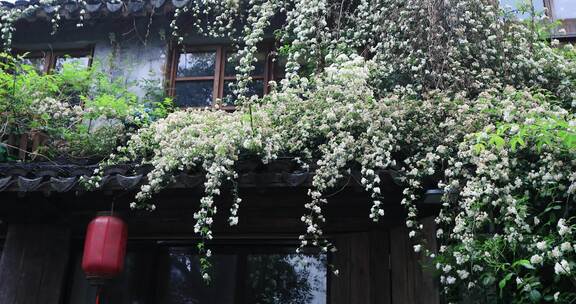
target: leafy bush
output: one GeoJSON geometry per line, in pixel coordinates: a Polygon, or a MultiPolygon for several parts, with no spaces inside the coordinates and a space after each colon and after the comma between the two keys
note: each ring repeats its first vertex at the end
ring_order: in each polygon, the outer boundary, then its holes
{"type": "MultiPolygon", "coordinates": [[[[7,54],[1,54],[0,77],[0,121],[3,127],[0,139],[5,142],[10,134],[28,134],[39,130],[49,136],[49,142],[41,149],[44,157],[57,157],[68,156],[76,158],[100,158],[106,156],[127,138],[126,134],[153,121],[166,116],[171,109],[171,100],[157,93],[153,97],[160,99],[156,101],[145,98],[139,98],[128,89],[123,79],[112,79],[100,70],[98,62],[88,69],[74,62],[64,64],[59,72],[45,75],[38,74],[33,67],[21,63],[21,58],[15,58],[7,54]]],[[[2,152],[9,153],[5,143],[2,152]]],[[[10,158],[7,154],[1,159],[5,161],[10,158]]]]}

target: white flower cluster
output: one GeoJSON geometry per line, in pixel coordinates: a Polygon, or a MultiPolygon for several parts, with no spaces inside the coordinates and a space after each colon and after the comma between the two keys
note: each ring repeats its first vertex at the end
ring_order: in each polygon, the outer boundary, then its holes
{"type": "MultiPolygon", "coordinates": [[[[236,180],[238,176],[234,169],[235,163],[238,159],[240,152],[255,153],[262,149],[262,140],[257,136],[252,136],[250,126],[245,123],[240,112],[228,113],[216,110],[188,110],[173,113],[164,119],[154,123],[148,128],[142,129],[130,139],[126,147],[119,149],[121,156],[115,156],[112,162],[119,162],[144,157],[144,162],[149,162],[154,168],[148,175],[148,183],[142,186],[132,207],[150,209],[152,195],[159,191],[171,181],[174,173],[191,170],[197,170],[205,173],[206,179],[204,185],[205,195],[200,202],[200,208],[194,215],[195,222],[194,231],[206,240],[213,239],[212,227],[217,210],[214,199],[221,194],[220,190],[224,183],[230,183],[234,190],[234,201],[230,211],[229,224],[234,225],[238,224],[239,218],[239,205],[241,201],[236,192],[236,180]]],[[[207,250],[203,246],[199,253],[208,259],[207,250]]],[[[202,268],[203,274],[208,276],[208,268],[202,268]]]]}
{"type": "MultiPolygon", "coordinates": [[[[362,57],[339,55],[335,63],[311,81],[301,77],[298,83],[270,95],[251,110],[253,124],[242,118],[248,113],[244,108],[234,113],[192,110],[177,112],[141,131],[120,151],[134,161],[142,157],[153,166],[148,185],[143,186],[136,200],[146,202],[169,182],[175,172],[201,168],[206,174],[206,196],[200,201],[200,209],[195,215],[196,223],[195,230],[205,239],[212,239],[211,227],[217,209],[213,198],[218,196],[223,182],[235,180],[234,165],[242,150],[260,156],[267,162],[282,154],[300,155],[302,164],[316,159],[313,187],[309,192],[310,200],[305,205],[308,211],[302,218],[307,232],[300,237],[302,250],[308,246],[319,246],[323,251],[336,250],[323,236],[324,217],[322,212],[330,194],[350,175],[353,164],[361,164],[362,184],[372,195],[374,202],[370,217],[374,219],[384,216],[379,171],[397,168],[404,173],[406,186],[404,203],[408,209],[407,224],[414,239],[422,226],[418,224],[416,202],[427,179],[443,173],[447,180],[442,184],[447,193],[445,207],[438,219],[438,236],[461,246],[442,246],[438,256],[444,261],[439,265],[445,273],[441,281],[450,287],[463,280],[471,288],[479,285],[478,278],[487,268],[495,253],[477,246],[487,246],[477,237],[479,230],[492,229],[492,240],[524,248],[533,267],[553,262],[558,276],[570,274],[572,267],[573,228],[567,219],[558,220],[556,238],[565,238],[551,254],[540,251],[549,245],[534,242],[534,229],[528,222],[532,217],[526,204],[530,196],[528,189],[555,189],[559,184],[566,191],[574,182],[574,169],[576,157],[560,148],[521,145],[522,149],[489,148],[488,142],[498,143],[490,134],[499,130],[496,122],[515,124],[506,130],[506,136],[511,137],[520,133],[520,126],[536,124],[534,117],[574,120],[573,115],[547,102],[543,95],[534,95],[509,88],[506,92],[488,91],[473,99],[434,93],[423,99],[391,95],[377,99],[369,83],[373,62],[365,62],[362,57]],[[400,153],[407,156],[397,164],[394,155],[400,153]],[[539,157],[531,163],[521,157],[539,157]],[[480,150],[476,141],[485,142],[480,150]]],[[[238,199],[236,194],[229,221],[233,225],[238,223],[238,199]]],[[[414,244],[414,251],[419,252],[425,248],[422,244],[414,244]]],[[[540,215],[534,222],[545,219],[540,215]]]]}
{"type": "Polygon", "coordinates": [[[178,23],[182,18],[186,17],[191,23],[190,28],[200,34],[215,37],[227,37],[234,34],[236,29],[233,25],[239,16],[239,4],[237,0],[224,1],[208,0],[202,0],[200,1],[190,1],[182,7],[176,7],[171,21],[169,25],[172,31],[172,35],[176,40],[178,44],[183,44],[185,37],[181,33],[178,23]]]}
{"type": "MultiPolygon", "coordinates": [[[[458,147],[456,153],[446,159],[445,181],[443,185],[445,192],[445,206],[437,220],[447,232],[439,235],[446,244],[460,244],[456,246],[444,247],[445,251],[441,253],[445,265],[452,265],[455,272],[468,270],[471,275],[457,276],[464,285],[482,288],[482,279],[488,273],[499,276],[499,267],[506,263],[506,251],[525,258],[526,269],[534,271],[523,273],[516,269],[512,270],[521,282],[518,297],[533,290],[543,290],[541,286],[546,285],[563,297],[570,295],[557,284],[546,283],[538,273],[542,269],[553,269],[559,280],[570,280],[576,263],[574,229],[574,220],[564,218],[575,200],[574,196],[566,191],[574,182],[573,174],[576,170],[576,149],[561,142],[554,142],[553,137],[545,143],[539,141],[543,137],[550,136],[545,128],[553,121],[574,121],[575,116],[547,101],[540,95],[534,95],[509,89],[502,97],[484,95],[472,105],[465,107],[476,108],[477,115],[471,121],[486,126],[482,131],[466,138],[458,147]],[[479,236],[483,234],[491,235],[489,239],[479,236]],[[485,111],[488,105],[492,110],[485,111]]],[[[575,131],[569,122],[563,126],[569,134],[575,131]]]]}
{"type": "Polygon", "coordinates": [[[268,0],[261,2],[252,0],[245,26],[242,40],[243,46],[235,56],[239,64],[235,67],[237,82],[233,91],[234,95],[238,96],[238,100],[234,100],[236,105],[247,104],[249,100],[247,100],[249,90],[248,86],[252,80],[251,75],[255,68],[254,64],[257,62],[256,54],[258,49],[258,44],[263,42],[265,30],[269,27],[271,19],[279,9],[280,1],[274,0],[268,0]]]}
{"type": "Polygon", "coordinates": [[[49,97],[44,98],[38,98],[33,100],[30,106],[31,114],[37,117],[44,117],[53,121],[60,121],[64,125],[69,127],[79,122],[81,119],[83,113],[83,109],[77,105],[73,106],[68,103],[49,97]]]}

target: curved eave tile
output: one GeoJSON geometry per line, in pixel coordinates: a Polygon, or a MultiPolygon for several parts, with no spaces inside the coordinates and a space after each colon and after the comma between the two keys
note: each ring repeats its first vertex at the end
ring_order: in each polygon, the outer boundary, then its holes
{"type": "Polygon", "coordinates": [[[191,0],[173,0],[167,3],[166,0],[126,0],[122,1],[118,0],[88,0],[86,4],[82,5],[74,0],[64,0],[52,2],[51,4],[43,4],[36,0],[28,1],[17,1],[17,5],[6,1],[0,1],[0,7],[7,8],[25,8],[31,5],[36,5],[40,8],[29,15],[23,17],[22,19],[32,22],[39,19],[43,19],[50,20],[57,11],[67,20],[80,18],[80,9],[85,8],[84,19],[91,19],[108,16],[113,17],[145,16],[149,14],[157,14],[159,15],[167,13],[178,7],[183,7],[189,4],[191,0]],[[159,10],[163,7],[165,9],[159,10]],[[30,2],[35,1],[35,3],[30,2]]]}
{"type": "Polygon", "coordinates": [[[78,179],[77,177],[59,178],[51,177],[50,180],[50,189],[57,192],[61,193],[70,191],[72,189],[77,185],[78,179]]]}
{"type": "Polygon", "coordinates": [[[122,7],[125,5],[121,2],[106,2],[106,7],[108,10],[108,11],[113,13],[117,12],[122,9],[122,7]]]}
{"type": "Polygon", "coordinates": [[[48,6],[44,6],[43,9],[46,14],[52,14],[56,12],[59,8],[59,6],[55,5],[50,5],[48,6]]]}
{"type": "Polygon", "coordinates": [[[162,7],[162,6],[165,2],[165,0],[150,0],[150,3],[154,6],[152,7],[158,8],[162,7]]]}
{"type": "Polygon", "coordinates": [[[99,3],[92,3],[86,4],[86,11],[89,13],[94,13],[98,11],[102,6],[102,3],[98,2],[99,3]]]}
{"type": "Polygon", "coordinates": [[[190,1],[191,0],[173,0],[171,1],[173,5],[177,8],[181,8],[187,5],[190,1]]]}
{"type": "Polygon", "coordinates": [[[128,13],[136,13],[141,11],[142,10],[143,10],[145,4],[141,1],[130,1],[132,2],[128,2],[127,9],[128,13]]]}
{"type": "Polygon", "coordinates": [[[12,177],[11,176],[7,176],[9,177],[0,178],[0,191],[3,191],[9,187],[10,187],[13,182],[14,182],[12,177]]]}
{"type": "MultiPolygon", "coordinates": [[[[26,192],[39,191],[63,193],[73,191],[83,192],[84,188],[79,182],[79,178],[92,176],[94,169],[99,168],[94,165],[78,165],[68,164],[56,165],[49,163],[0,163],[0,191],[13,191],[26,192]]],[[[239,161],[236,169],[239,175],[238,182],[239,187],[270,187],[310,187],[315,170],[303,171],[291,160],[280,160],[265,165],[258,161],[239,161]]],[[[108,167],[104,170],[98,191],[133,190],[147,181],[146,175],[153,169],[149,166],[138,166],[127,164],[108,167]]],[[[186,171],[175,175],[171,184],[166,188],[179,189],[192,189],[202,187],[206,177],[203,172],[186,171]]],[[[353,172],[352,177],[342,182],[342,187],[358,187],[361,178],[358,172],[353,172]]],[[[381,171],[379,173],[384,184],[394,187],[394,171],[381,171]]]]}
{"type": "Polygon", "coordinates": [[[27,178],[20,176],[19,176],[17,180],[18,187],[18,191],[25,192],[30,192],[34,191],[39,188],[39,187],[43,180],[43,177],[31,178],[27,178]]]}
{"type": "Polygon", "coordinates": [[[14,4],[10,2],[6,1],[1,1],[0,4],[0,6],[2,6],[10,9],[14,7],[14,4]]]}
{"type": "Polygon", "coordinates": [[[126,190],[130,190],[136,188],[140,183],[144,175],[140,174],[135,176],[126,176],[118,174],[117,176],[116,174],[116,181],[121,188],[121,189],[126,190]]]}
{"type": "Polygon", "coordinates": [[[62,5],[62,7],[66,12],[71,14],[79,10],[80,9],[80,5],[76,2],[71,1],[62,5]]]}

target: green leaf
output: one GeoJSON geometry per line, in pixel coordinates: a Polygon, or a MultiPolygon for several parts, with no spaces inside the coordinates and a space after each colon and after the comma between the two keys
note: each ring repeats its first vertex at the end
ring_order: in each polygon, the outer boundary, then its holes
{"type": "Polygon", "coordinates": [[[530,298],[532,301],[533,302],[538,302],[540,301],[542,297],[541,293],[537,290],[536,289],[532,289],[530,292],[530,298]]]}
{"type": "Polygon", "coordinates": [[[565,138],[564,139],[564,143],[569,150],[573,150],[576,149],[576,134],[567,134],[565,138]]]}
{"type": "Polygon", "coordinates": [[[513,263],[512,267],[521,266],[522,266],[527,269],[531,269],[531,270],[535,269],[533,265],[528,260],[524,259],[523,260],[519,260],[513,263]]]}
{"type": "Polygon", "coordinates": [[[497,147],[498,148],[502,148],[505,144],[505,140],[501,137],[497,135],[492,135],[489,141],[489,143],[497,147]]]}
{"type": "Polygon", "coordinates": [[[485,145],[481,143],[478,143],[474,145],[474,151],[478,154],[484,150],[485,150],[485,145]]]}
{"type": "Polygon", "coordinates": [[[561,210],[562,207],[554,203],[550,203],[552,204],[549,204],[541,214],[544,214],[551,211],[552,210],[561,210]]]}
{"type": "Polygon", "coordinates": [[[508,273],[499,283],[499,287],[501,291],[502,293],[502,291],[505,287],[507,283],[511,278],[514,274],[515,273],[508,273]]]}
{"type": "Polygon", "coordinates": [[[489,286],[493,284],[494,283],[496,279],[492,274],[487,274],[489,275],[485,275],[482,280],[482,284],[485,286],[489,286]]]}
{"type": "Polygon", "coordinates": [[[498,134],[500,136],[504,135],[506,131],[510,129],[511,127],[511,125],[505,124],[506,125],[502,125],[497,129],[496,134],[498,134]]]}

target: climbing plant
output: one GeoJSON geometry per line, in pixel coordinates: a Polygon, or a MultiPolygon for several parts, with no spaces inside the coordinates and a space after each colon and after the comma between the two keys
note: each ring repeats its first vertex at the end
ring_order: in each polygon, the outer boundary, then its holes
{"type": "Polygon", "coordinates": [[[3,156],[0,156],[0,161],[15,160],[13,155],[9,155],[8,151],[21,148],[8,142],[9,137],[41,133],[48,139],[37,148],[42,151],[16,151],[31,153],[45,160],[54,160],[63,156],[70,160],[101,159],[109,154],[119,144],[126,141],[126,133],[149,124],[153,121],[165,117],[171,108],[171,98],[165,98],[160,94],[155,94],[153,102],[150,95],[154,92],[154,88],[146,88],[147,96],[140,97],[129,91],[123,79],[110,79],[109,75],[101,71],[99,63],[95,62],[91,67],[87,68],[76,63],[65,63],[59,71],[48,74],[39,74],[33,66],[27,65],[21,57],[17,57],[4,53],[0,53],[0,145],[3,156]]]}
{"type": "MultiPolygon", "coordinates": [[[[206,173],[205,194],[195,215],[195,231],[205,240],[213,239],[212,226],[218,208],[214,200],[228,184],[235,199],[229,213],[230,226],[241,221],[235,164],[243,157],[256,157],[267,163],[286,154],[296,159],[303,169],[314,168],[314,177],[302,221],[305,226],[299,250],[315,245],[323,252],[337,250],[323,235],[323,210],[334,187],[356,169],[361,172],[361,183],[374,201],[368,217],[375,221],[385,219],[386,195],[380,188],[380,171],[397,170],[404,187],[402,204],[407,210],[406,225],[415,250],[433,259],[446,297],[454,303],[478,295],[492,294],[506,303],[546,302],[573,303],[576,299],[576,245],[575,240],[576,142],[576,52],[573,46],[549,39],[550,22],[540,15],[522,22],[500,8],[495,0],[384,0],[370,1],[288,0],[254,0],[246,2],[194,2],[175,12],[171,27],[178,42],[186,34],[178,29],[178,19],[219,20],[205,28],[199,22],[196,31],[209,35],[221,35],[242,24],[235,40],[239,48],[238,89],[241,97],[250,81],[257,46],[276,19],[284,23],[275,33],[280,45],[279,53],[287,57],[287,77],[279,83],[270,82],[272,93],[262,98],[242,96],[235,112],[191,109],[177,111],[139,130],[100,166],[128,162],[153,166],[131,207],[155,210],[154,195],[167,186],[177,172],[195,169],[206,173]],[[431,252],[422,240],[417,205],[426,187],[436,184],[444,191],[443,208],[437,220],[440,252],[431,252]]],[[[204,279],[209,280],[211,250],[202,242],[198,243],[204,279]]],[[[89,187],[99,187],[101,169],[84,182],[89,187]]]]}

